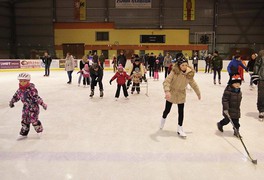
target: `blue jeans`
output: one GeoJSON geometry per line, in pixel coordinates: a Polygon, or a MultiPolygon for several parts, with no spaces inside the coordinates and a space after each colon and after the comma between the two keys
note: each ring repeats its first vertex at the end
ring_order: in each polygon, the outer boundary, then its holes
{"type": "Polygon", "coordinates": [[[72,79],[72,75],[73,71],[67,71],[68,76],[69,80],[68,82],[71,83],[72,79]]]}

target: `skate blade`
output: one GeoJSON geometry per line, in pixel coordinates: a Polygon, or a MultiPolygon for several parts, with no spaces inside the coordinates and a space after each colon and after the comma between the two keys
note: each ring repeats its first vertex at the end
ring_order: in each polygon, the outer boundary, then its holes
{"type": "Polygon", "coordinates": [[[19,138],[18,136],[16,140],[18,141],[23,140],[27,138],[27,136],[19,136],[19,138]]]}

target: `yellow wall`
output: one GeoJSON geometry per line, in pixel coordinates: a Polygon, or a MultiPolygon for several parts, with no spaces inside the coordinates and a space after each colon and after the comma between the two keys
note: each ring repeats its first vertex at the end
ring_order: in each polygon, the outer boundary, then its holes
{"type": "MultiPolygon", "coordinates": [[[[189,30],[144,30],[140,29],[126,30],[121,30],[105,29],[101,30],[91,29],[55,29],[55,45],[60,45],[63,43],[81,43],[98,45],[103,44],[103,45],[110,44],[114,44],[116,41],[119,42],[119,45],[135,45],[140,44],[140,35],[166,35],[166,45],[188,45],[189,43],[189,30]],[[97,31],[105,31],[109,32],[109,41],[95,41],[95,35],[97,31]]],[[[153,44],[157,45],[160,43],[155,43],[153,44]]],[[[164,45],[164,42],[159,44],[164,45]]]]}
{"type": "MultiPolygon", "coordinates": [[[[61,45],[64,43],[83,43],[87,45],[107,45],[111,44],[112,45],[118,42],[119,45],[140,45],[140,35],[166,35],[166,43],[142,43],[142,45],[189,45],[189,29],[174,30],[176,29],[166,30],[157,30],[159,29],[152,30],[146,29],[148,30],[142,29],[55,29],[55,45],[61,45]],[[109,32],[109,41],[95,41],[96,32],[105,31],[109,32]]],[[[153,52],[156,56],[157,55],[164,52],[161,50],[148,50],[144,53],[149,53],[153,52]]],[[[62,54],[63,56],[62,50],[56,50],[57,56],[63,59],[62,54]]],[[[109,58],[111,58],[113,54],[117,54],[116,50],[109,50],[109,58]]],[[[85,50],[85,53],[88,54],[89,50],[85,50]]],[[[135,53],[139,53],[139,50],[136,50],[135,53]]],[[[101,54],[101,51],[98,51],[98,54],[101,54]]]]}

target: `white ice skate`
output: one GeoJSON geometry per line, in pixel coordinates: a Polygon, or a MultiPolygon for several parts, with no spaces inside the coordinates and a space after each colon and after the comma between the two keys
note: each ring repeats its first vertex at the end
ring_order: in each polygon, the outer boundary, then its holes
{"type": "Polygon", "coordinates": [[[161,119],[160,126],[161,131],[162,130],[165,124],[166,119],[162,117],[161,119]]]}
{"type": "Polygon", "coordinates": [[[178,125],[178,130],[177,131],[178,135],[185,138],[186,136],[185,132],[183,131],[183,127],[178,125]]]}

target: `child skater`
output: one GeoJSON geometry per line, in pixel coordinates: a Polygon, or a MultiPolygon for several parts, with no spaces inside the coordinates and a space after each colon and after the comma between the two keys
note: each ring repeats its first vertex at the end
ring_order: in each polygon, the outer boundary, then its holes
{"type": "Polygon", "coordinates": [[[115,74],[111,79],[109,83],[110,83],[111,86],[111,84],[114,79],[117,79],[117,88],[115,96],[116,100],[118,99],[120,94],[120,89],[122,85],[124,95],[127,100],[128,94],[126,86],[126,80],[130,79],[130,77],[124,70],[122,64],[119,64],[119,66],[117,68],[118,71],[115,74]]]}
{"type": "Polygon", "coordinates": [[[23,107],[22,114],[22,119],[21,123],[22,127],[20,133],[20,137],[19,135],[18,140],[21,139],[26,138],[29,132],[30,128],[30,124],[32,124],[34,128],[37,133],[42,133],[43,129],[42,125],[38,118],[39,112],[39,105],[41,105],[44,109],[45,110],[47,109],[47,105],[43,102],[42,98],[38,95],[38,92],[33,83],[30,83],[31,76],[27,73],[20,73],[18,77],[19,83],[19,88],[13,96],[13,97],[9,103],[10,108],[14,108],[14,103],[19,101],[20,99],[24,105],[23,107]]]}
{"type": "Polygon", "coordinates": [[[136,88],[137,94],[141,93],[140,92],[140,83],[142,76],[142,75],[138,67],[137,67],[131,76],[132,81],[133,83],[131,91],[131,94],[133,94],[136,88]]]}
{"type": "Polygon", "coordinates": [[[234,129],[234,136],[238,137],[240,136],[241,138],[239,131],[240,123],[239,125],[240,111],[240,106],[242,98],[242,94],[240,90],[241,84],[241,80],[240,75],[236,74],[231,77],[231,78],[228,85],[226,87],[224,91],[224,93],[222,97],[223,115],[224,117],[221,121],[217,123],[217,127],[219,131],[223,132],[223,126],[227,125],[230,121],[228,117],[229,116],[233,122],[234,125],[237,130],[236,132],[234,129]]]}
{"type": "Polygon", "coordinates": [[[186,135],[183,129],[184,108],[184,104],[186,100],[186,88],[187,84],[191,84],[190,85],[194,90],[197,95],[199,100],[201,99],[201,96],[199,88],[193,77],[194,77],[195,72],[188,64],[188,62],[184,57],[180,57],[174,65],[170,74],[168,75],[163,83],[163,87],[164,89],[166,102],[164,111],[161,120],[160,129],[163,129],[167,116],[171,110],[172,104],[177,104],[178,106],[178,128],[177,133],[182,137],[186,137],[186,135]]]}
{"type": "Polygon", "coordinates": [[[160,64],[158,58],[155,62],[154,67],[154,80],[158,80],[159,78],[160,64]]]}
{"type": "Polygon", "coordinates": [[[87,84],[87,88],[90,84],[90,78],[89,65],[87,64],[86,63],[83,69],[82,68],[83,80],[83,84],[85,88],[86,86],[87,84]]]}
{"type": "Polygon", "coordinates": [[[80,73],[78,81],[78,86],[80,86],[81,81],[82,77],[83,79],[83,82],[84,88],[86,83],[84,82],[86,81],[83,77],[83,68],[84,68],[85,64],[88,64],[89,66],[89,61],[86,55],[85,54],[82,58],[82,59],[79,64],[80,70],[77,74],[80,73]]]}

